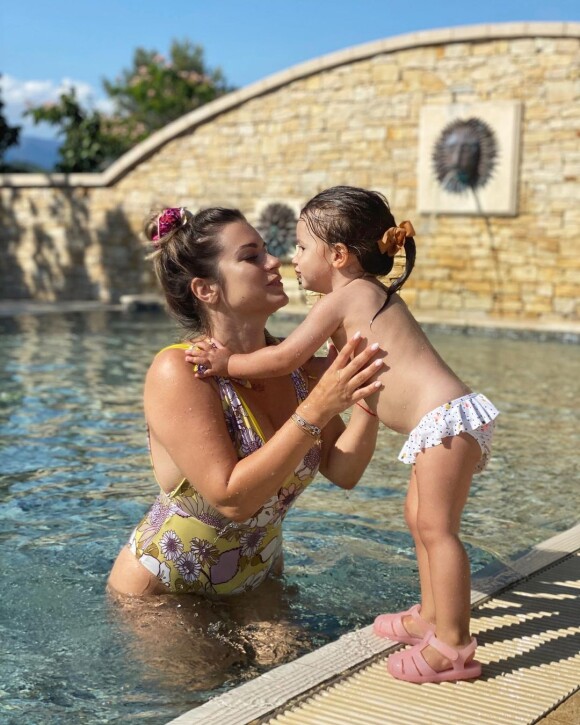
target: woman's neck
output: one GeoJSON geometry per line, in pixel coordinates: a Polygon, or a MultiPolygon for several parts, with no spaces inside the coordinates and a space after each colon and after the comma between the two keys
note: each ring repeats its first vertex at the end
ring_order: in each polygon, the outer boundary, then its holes
{"type": "Polygon", "coordinates": [[[262,315],[259,319],[245,316],[239,320],[230,314],[221,316],[218,312],[211,321],[211,336],[235,353],[248,353],[262,348],[266,345],[264,333],[266,320],[262,315]]]}

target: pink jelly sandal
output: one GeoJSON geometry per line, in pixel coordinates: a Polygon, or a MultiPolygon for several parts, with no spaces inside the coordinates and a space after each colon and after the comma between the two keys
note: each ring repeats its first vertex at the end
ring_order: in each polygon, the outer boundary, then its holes
{"type": "Polygon", "coordinates": [[[430,624],[419,615],[420,605],[417,604],[405,611],[393,614],[383,614],[376,617],[373,626],[373,631],[377,636],[401,643],[408,644],[417,644],[423,641],[426,633],[434,631],[434,626],[430,624]],[[411,616],[414,621],[421,626],[424,631],[421,635],[414,635],[408,632],[404,626],[403,622],[404,616],[411,616]]]}
{"type": "Polygon", "coordinates": [[[397,679],[403,680],[414,683],[437,683],[441,682],[474,679],[480,676],[482,671],[481,663],[474,660],[466,663],[466,659],[473,655],[477,646],[476,638],[472,638],[469,644],[462,648],[457,649],[446,644],[437,638],[433,632],[429,632],[421,643],[405,650],[397,652],[390,656],[387,662],[387,668],[390,674],[397,679]],[[452,667],[439,672],[434,670],[426,661],[423,656],[422,651],[428,644],[452,662],[452,667]]]}

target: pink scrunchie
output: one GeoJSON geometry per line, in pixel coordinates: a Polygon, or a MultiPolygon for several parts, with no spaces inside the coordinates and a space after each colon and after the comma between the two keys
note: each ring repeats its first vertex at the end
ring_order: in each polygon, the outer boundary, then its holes
{"type": "Polygon", "coordinates": [[[157,233],[152,237],[152,241],[157,241],[161,238],[181,225],[184,208],[166,208],[160,215],[157,222],[157,233]]]}

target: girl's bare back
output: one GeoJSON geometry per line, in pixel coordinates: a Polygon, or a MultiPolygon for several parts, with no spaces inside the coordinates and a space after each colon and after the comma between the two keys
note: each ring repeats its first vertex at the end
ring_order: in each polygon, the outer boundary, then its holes
{"type": "Polygon", "coordinates": [[[339,292],[340,302],[344,307],[344,327],[337,330],[333,337],[334,344],[339,348],[358,331],[368,340],[368,344],[379,343],[385,365],[379,377],[384,386],[378,394],[376,403],[378,416],[386,426],[398,432],[408,434],[417,424],[423,415],[449,400],[459,397],[471,391],[455,374],[437,353],[399,295],[393,295],[388,304],[371,323],[373,317],[385,302],[385,289],[373,280],[358,279],[339,292]]]}

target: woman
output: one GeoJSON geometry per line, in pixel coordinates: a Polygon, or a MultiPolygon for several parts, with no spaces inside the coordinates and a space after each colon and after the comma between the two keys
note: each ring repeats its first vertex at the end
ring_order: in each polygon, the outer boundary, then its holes
{"type": "MultiPolygon", "coordinates": [[[[109,578],[109,587],[118,593],[140,595],[174,592],[192,592],[209,596],[232,594],[256,588],[269,574],[281,570],[282,519],[292,504],[319,471],[343,489],[355,486],[374,452],[378,420],[356,405],[346,429],[338,414],[377,390],[381,383],[369,382],[379,369],[369,363],[375,352],[369,348],[352,358],[359,340],[350,341],[316,383],[316,360],[287,376],[257,381],[218,378],[198,379],[183,355],[188,344],[169,346],[156,355],[146,377],[144,401],[152,464],[161,492],[154,505],[134,531],[127,546],[119,554],[109,578]]],[[[217,338],[236,352],[250,352],[275,342],[264,329],[268,316],[288,303],[279,272],[279,260],[268,253],[261,237],[237,209],[210,208],[195,215],[184,209],[166,209],[148,221],[145,233],[154,245],[152,259],[170,309],[189,335],[200,333],[217,338]]]]}

